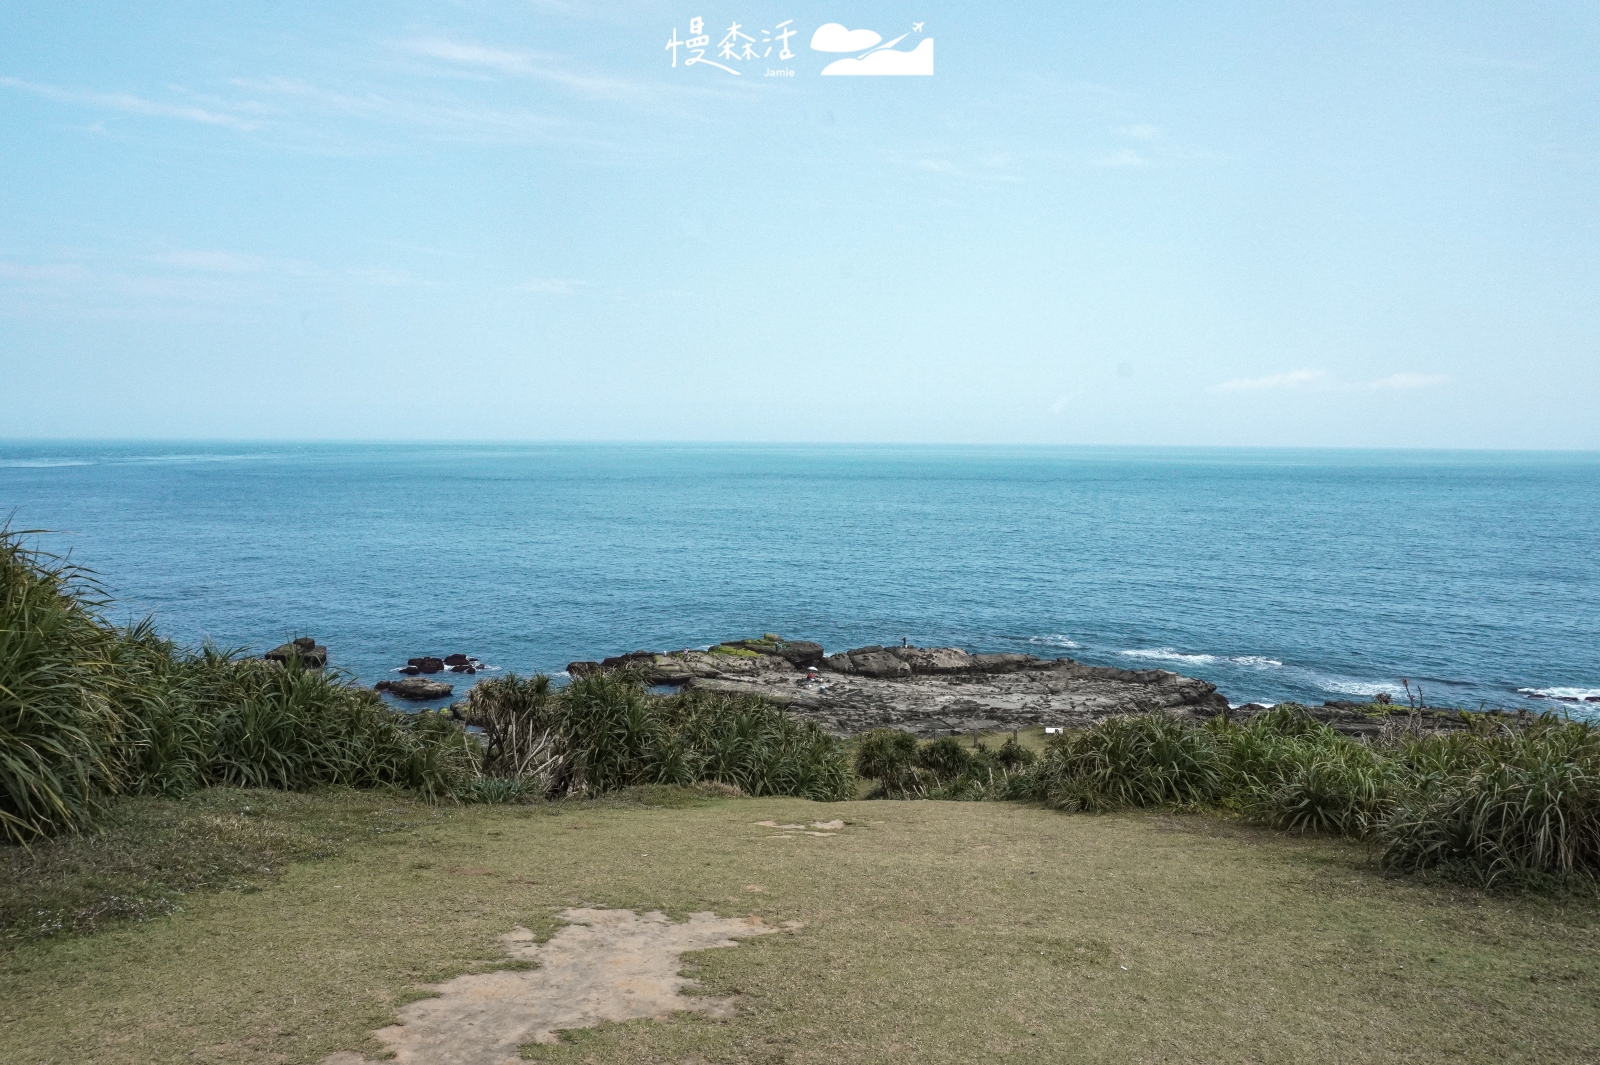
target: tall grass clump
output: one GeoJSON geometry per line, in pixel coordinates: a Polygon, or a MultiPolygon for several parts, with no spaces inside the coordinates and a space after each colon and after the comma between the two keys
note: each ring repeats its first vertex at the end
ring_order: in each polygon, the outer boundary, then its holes
{"type": "Polygon", "coordinates": [[[1282,704],[1244,723],[1213,720],[1202,725],[1161,713],[1110,717],[1081,732],[1056,737],[1033,764],[1006,760],[1007,748],[991,753],[981,744],[969,749],[950,738],[919,744],[911,734],[882,729],[864,735],[857,745],[856,770],[877,783],[871,798],[1024,799],[1071,811],[1207,805],[1280,830],[1338,835],[1372,845],[1383,868],[1399,873],[1438,869],[1483,883],[1571,878],[1600,879],[1600,727],[1547,715],[1520,723],[1483,715],[1463,715],[1463,728],[1447,733],[1425,733],[1416,722],[1367,742],[1339,734],[1300,705],[1282,704]]]}
{"type": "MultiPolygon", "coordinates": [[[[558,705],[548,676],[540,675],[524,679],[513,673],[476,684],[465,699],[464,716],[483,730],[484,745],[475,767],[480,778],[523,781],[526,791],[550,792],[566,757],[558,705]]],[[[477,790],[486,793],[497,793],[495,788],[484,786],[477,790]]]]}
{"type": "Polygon", "coordinates": [[[1005,797],[1011,788],[1014,774],[1032,763],[1036,754],[1010,738],[996,751],[980,741],[969,748],[951,735],[920,744],[912,733],[881,727],[864,735],[856,743],[855,767],[858,775],[875,783],[869,798],[928,798],[970,800],[1005,797]]]}
{"type": "Polygon", "coordinates": [[[560,693],[560,716],[568,766],[567,789],[577,791],[606,791],[637,784],[691,784],[706,781],[730,785],[750,795],[787,795],[827,801],[845,798],[851,787],[849,768],[839,744],[813,723],[794,718],[777,705],[756,697],[692,691],[664,697],[648,695],[637,676],[612,672],[578,678],[560,693]]]}
{"type": "Polygon", "coordinates": [[[1561,876],[1600,874],[1600,732],[1592,724],[1545,716],[1522,730],[1500,729],[1473,734],[1421,738],[1406,745],[1399,755],[1420,784],[1400,797],[1378,830],[1382,865],[1394,871],[1410,872],[1444,866],[1464,871],[1487,883],[1534,874],[1561,876]]]}
{"type": "Polygon", "coordinates": [[[1223,774],[1223,804],[1271,826],[1297,832],[1313,831],[1359,837],[1368,836],[1391,806],[1405,780],[1399,766],[1387,751],[1353,741],[1313,718],[1302,706],[1283,703],[1244,725],[1214,724],[1207,729],[1219,749],[1223,774]]]}
{"type": "Polygon", "coordinates": [[[1094,812],[1121,807],[1204,804],[1218,799],[1223,776],[1214,739],[1204,731],[1165,713],[1111,717],[1084,731],[1055,738],[1038,764],[1010,790],[1013,797],[1028,797],[1059,809],[1094,812]]]}
{"type": "Polygon", "coordinates": [[[24,843],[38,836],[82,829],[120,792],[177,797],[211,784],[297,789],[326,785],[405,788],[431,799],[453,795],[468,777],[474,754],[460,728],[431,714],[407,717],[385,708],[376,693],[347,685],[338,675],[267,663],[212,649],[190,654],[159,637],[148,622],[122,629],[110,625],[97,613],[106,603],[91,576],[62,559],[24,546],[21,533],[0,530],[0,839],[24,843]]]}
{"type": "Polygon", "coordinates": [[[114,634],[100,623],[94,611],[104,601],[90,576],[61,558],[25,548],[20,533],[0,529],[0,839],[21,841],[45,834],[83,827],[102,807],[108,795],[117,790],[119,779],[115,747],[127,719],[118,702],[120,686],[113,655],[114,634]]]}

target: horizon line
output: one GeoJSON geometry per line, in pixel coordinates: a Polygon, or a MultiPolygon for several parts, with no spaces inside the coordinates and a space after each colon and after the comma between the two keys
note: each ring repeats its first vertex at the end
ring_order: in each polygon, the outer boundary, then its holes
{"type": "Polygon", "coordinates": [[[1600,455],[1600,448],[1584,447],[1455,446],[1431,445],[1088,443],[1040,442],[887,441],[853,440],[849,441],[583,438],[459,438],[441,439],[385,437],[210,437],[204,436],[0,437],[0,446],[52,444],[279,445],[358,446],[504,446],[637,447],[897,448],[1076,449],[1121,450],[1413,452],[1600,455]]]}

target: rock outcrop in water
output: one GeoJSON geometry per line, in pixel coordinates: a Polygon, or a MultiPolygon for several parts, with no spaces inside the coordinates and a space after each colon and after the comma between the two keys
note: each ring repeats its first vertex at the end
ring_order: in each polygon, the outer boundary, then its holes
{"type": "Polygon", "coordinates": [[[326,645],[317,645],[313,637],[300,637],[267,652],[262,656],[266,661],[284,665],[296,658],[303,668],[322,669],[326,666],[328,655],[326,645]]]}
{"type": "Polygon", "coordinates": [[[785,703],[795,715],[814,720],[834,735],[851,735],[886,725],[929,736],[1040,725],[1083,727],[1112,714],[1160,710],[1208,718],[1227,709],[1227,702],[1210,683],[1162,670],[1128,670],[1084,665],[1069,658],[1044,659],[1026,654],[973,654],[961,649],[867,646],[824,657],[821,645],[770,636],[722,644],[705,651],[635,652],[595,662],[573,662],[567,668],[573,676],[618,669],[637,671],[648,683],[763,696],[785,703]]]}
{"type": "Polygon", "coordinates": [[[453,693],[453,685],[447,683],[425,679],[420,677],[408,677],[402,680],[391,681],[387,680],[380,681],[374,686],[374,690],[388,693],[399,698],[415,701],[424,701],[445,698],[453,693]]]}
{"type": "Polygon", "coordinates": [[[485,668],[483,663],[477,659],[461,653],[455,653],[442,657],[430,656],[409,658],[405,666],[399,668],[399,672],[412,676],[442,672],[474,674],[479,670],[485,668]]]}

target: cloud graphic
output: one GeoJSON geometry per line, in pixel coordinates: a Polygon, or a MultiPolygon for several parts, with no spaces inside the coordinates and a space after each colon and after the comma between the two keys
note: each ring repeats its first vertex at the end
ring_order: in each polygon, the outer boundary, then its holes
{"type": "Polygon", "coordinates": [[[827,23],[818,28],[813,35],[810,44],[812,50],[828,52],[856,52],[875,46],[881,41],[881,36],[875,32],[867,29],[849,30],[840,23],[827,23]]]}
{"type": "Polygon", "coordinates": [[[887,48],[872,52],[860,58],[847,58],[834,61],[823,69],[822,75],[918,75],[929,76],[933,75],[934,47],[933,38],[925,38],[914,50],[907,52],[887,48]]]}

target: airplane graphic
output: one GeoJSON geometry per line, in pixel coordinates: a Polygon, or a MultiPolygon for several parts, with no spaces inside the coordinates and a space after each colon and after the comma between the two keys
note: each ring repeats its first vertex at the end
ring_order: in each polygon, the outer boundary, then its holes
{"type": "Polygon", "coordinates": [[[925,22],[914,22],[913,25],[913,32],[920,34],[923,26],[925,22]]]}

